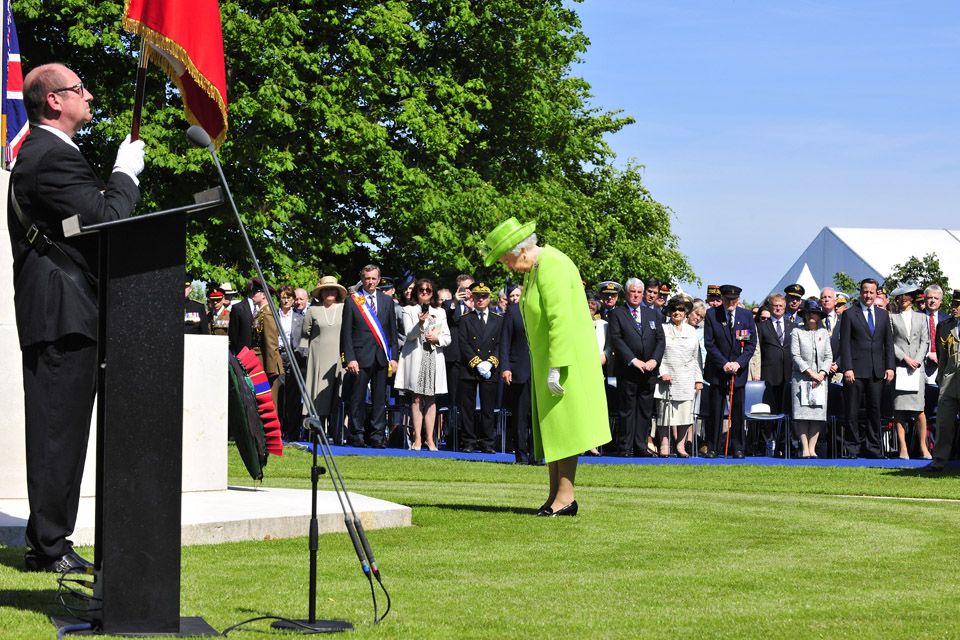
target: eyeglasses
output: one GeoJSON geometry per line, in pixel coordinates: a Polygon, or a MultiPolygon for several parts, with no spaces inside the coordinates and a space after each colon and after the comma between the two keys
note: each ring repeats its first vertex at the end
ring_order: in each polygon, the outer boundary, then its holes
{"type": "Polygon", "coordinates": [[[431,293],[433,292],[432,288],[420,288],[416,291],[423,293],[431,293]]]}
{"type": "Polygon", "coordinates": [[[78,95],[82,97],[85,90],[84,84],[82,81],[72,86],[57,89],[52,91],[54,93],[69,91],[74,92],[78,95]]]}

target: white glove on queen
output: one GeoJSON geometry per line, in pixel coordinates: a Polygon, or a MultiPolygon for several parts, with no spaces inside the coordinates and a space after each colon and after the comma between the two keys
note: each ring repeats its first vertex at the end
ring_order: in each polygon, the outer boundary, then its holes
{"type": "Polygon", "coordinates": [[[489,379],[491,376],[493,365],[488,361],[483,361],[476,366],[477,370],[484,379],[489,379]]]}
{"type": "Polygon", "coordinates": [[[560,373],[558,368],[550,368],[548,373],[547,384],[551,393],[556,396],[564,396],[565,391],[559,382],[560,378],[560,373]]]}
{"type": "Polygon", "coordinates": [[[114,171],[120,171],[127,174],[137,182],[136,176],[145,168],[144,156],[145,152],[145,144],[142,140],[132,141],[129,133],[121,144],[119,148],[114,166],[114,171]]]}

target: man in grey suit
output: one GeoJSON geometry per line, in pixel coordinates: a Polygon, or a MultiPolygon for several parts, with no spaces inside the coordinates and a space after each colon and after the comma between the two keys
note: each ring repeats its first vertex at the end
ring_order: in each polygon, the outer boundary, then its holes
{"type": "Polygon", "coordinates": [[[895,358],[892,331],[887,310],[876,308],[878,282],[870,277],[860,283],[860,301],[845,312],[841,325],[840,346],[841,353],[840,366],[844,373],[844,397],[847,410],[848,426],[844,447],[845,457],[883,458],[883,453],[880,440],[881,418],[881,397],[884,384],[892,381],[894,377],[895,358]],[[865,430],[861,431],[859,417],[861,398],[865,399],[867,423],[865,430]]]}

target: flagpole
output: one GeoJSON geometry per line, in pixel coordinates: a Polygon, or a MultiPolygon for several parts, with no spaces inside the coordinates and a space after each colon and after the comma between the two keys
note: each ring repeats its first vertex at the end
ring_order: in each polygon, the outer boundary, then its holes
{"type": "Polygon", "coordinates": [[[148,64],[147,47],[147,40],[143,37],[140,55],[140,65],[138,66],[132,122],[131,133],[131,140],[135,141],[139,139],[139,134],[141,115],[145,92],[146,72],[148,64]]]}

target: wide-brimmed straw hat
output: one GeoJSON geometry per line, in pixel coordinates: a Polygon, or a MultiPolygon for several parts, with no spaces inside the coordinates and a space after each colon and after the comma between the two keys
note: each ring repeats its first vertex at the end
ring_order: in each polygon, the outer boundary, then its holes
{"type": "Polygon", "coordinates": [[[486,236],[486,244],[488,248],[484,261],[485,266],[489,267],[498,261],[500,257],[530,235],[535,231],[535,220],[522,224],[514,217],[511,217],[501,223],[486,236]]]}
{"type": "Polygon", "coordinates": [[[333,276],[323,276],[319,281],[316,287],[311,294],[313,298],[319,298],[321,290],[325,288],[331,288],[337,290],[337,301],[339,302],[344,300],[347,295],[347,291],[346,288],[339,284],[337,278],[333,276]]]}

